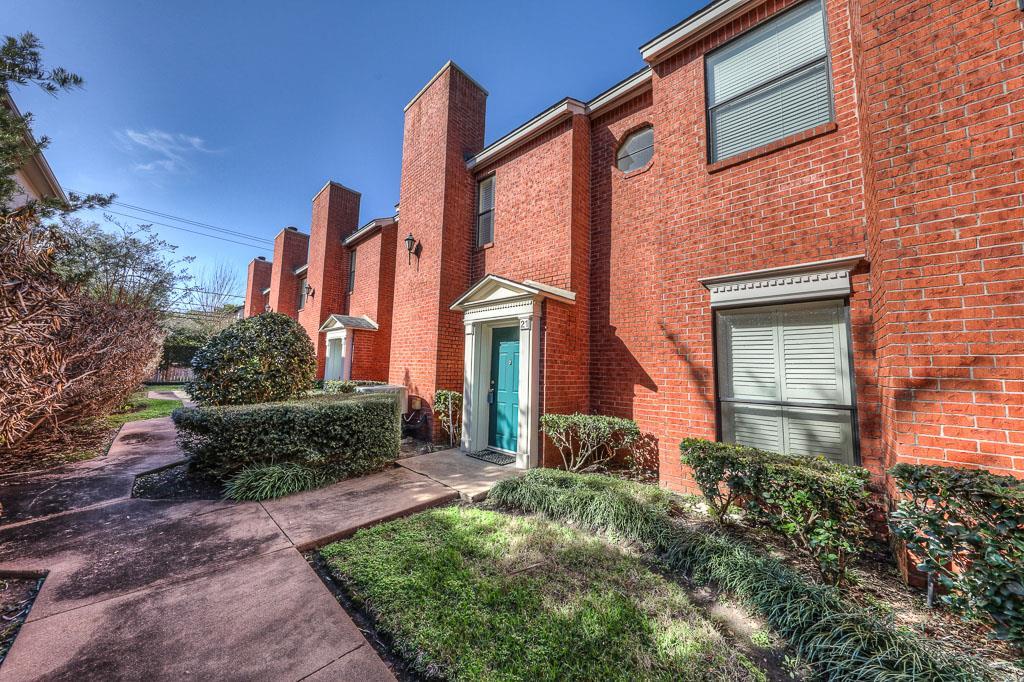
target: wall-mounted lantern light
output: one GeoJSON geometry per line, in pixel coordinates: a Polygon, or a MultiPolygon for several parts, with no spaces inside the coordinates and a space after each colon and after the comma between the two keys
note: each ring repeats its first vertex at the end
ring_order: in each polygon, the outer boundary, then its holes
{"type": "Polygon", "coordinates": [[[411,257],[415,249],[416,245],[416,240],[410,232],[404,241],[407,250],[408,256],[408,261],[411,265],[411,257]]]}
{"type": "Polygon", "coordinates": [[[308,298],[311,298],[315,296],[315,289],[307,283],[305,286],[305,293],[308,298]]]}
{"type": "Polygon", "coordinates": [[[264,312],[271,312],[271,307],[268,303],[264,308],[264,312]]]}

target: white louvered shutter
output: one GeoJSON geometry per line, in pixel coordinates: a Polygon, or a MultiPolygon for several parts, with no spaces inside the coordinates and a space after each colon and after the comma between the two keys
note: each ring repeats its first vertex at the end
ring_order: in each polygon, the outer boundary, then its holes
{"type": "Polygon", "coordinates": [[[478,209],[477,232],[477,244],[481,245],[493,242],[494,196],[494,176],[492,175],[480,181],[478,187],[478,209]]]}
{"type": "Polygon", "coordinates": [[[712,162],[802,131],[831,120],[832,112],[823,10],[820,0],[813,0],[779,15],[708,55],[706,59],[707,91],[712,162]]]}
{"type": "Polygon", "coordinates": [[[838,300],[821,303],[799,304],[720,312],[718,328],[718,357],[723,439],[769,450],[809,456],[823,455],[838,462],[854,463],[851,411],[845,408],[851,404],[851,377],[844,306],[838,300]]]}

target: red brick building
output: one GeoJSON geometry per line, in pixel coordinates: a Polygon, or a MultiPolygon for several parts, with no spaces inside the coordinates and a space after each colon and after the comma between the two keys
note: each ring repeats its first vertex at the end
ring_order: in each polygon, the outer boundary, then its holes
{"type": "Polygon", "coordinates": [[[322,375],[377,379],[404,386],[428,407],[437,388],[465,393],[463,448],[508,450],[522,467],[555,463],[536,432],[540,413],[580,411],[630,417],[658,441],[662,483],[678,490],[692,487],[678,460],[678,442],[693,435],[860,463],[878,473],[898,460],[977,467],[1024,477],[1024,59],[1021,49],[1023,13],[1016,0],[970,1],[719,0],[641,46],[645,67],[589,101],[566,98],[485,147],[485,90],[455,64],[447,63],[405,109],[400,214],[356,228],[359,195],[331,182],[316,196],[309,237],[288,227],[276,239],[273,264],[251,263],[246,315],[270,308],[296,317],[316,341],[322,375]]]}

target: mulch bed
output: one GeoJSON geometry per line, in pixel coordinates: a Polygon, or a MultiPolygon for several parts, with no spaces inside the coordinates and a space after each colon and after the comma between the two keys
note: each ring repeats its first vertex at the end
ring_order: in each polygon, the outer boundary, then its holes
{"type": "Polygon", "coordinates": [[[24,622],[43,582],[43,578],[4,577],[0,574],[0,665],[4,661],[21,626],[24,622]]]}
{"type": "MultiPolygon", "coordinates": [[[[858,603],[878,609],[890,615],[896,624],[921,633],[947,649],[960,654],[979,657],[1008,673],[1008,680],[1024,680],[1024,663],[1019,652],[1010,643],[988,638],[990,629],[984,622],[963,620],[960,615],[941,605],[931,609],[927,607],[924,594],[906,585],[886,547],[878,546],[865,553],[853,567],[854,583],[844,589],[848,597],[858,603]]],[[[782,538],[766,529],[751,527],[733,522],[725,530],[753,546],[761,548],[813,580],[818,576],[816,565],[784,542],[782,538]]],[[[710,519],[695,508],[680,521],[701,530],[710,531],[719,527],[710,519]]]]}
{"type": "Polygon", "coordinates": [[[101,456],[106,453],[118,431],[118,427],[111,427],[100,420],[94,420],[67,429],[61,434],[48,433],[45,437],[34,438],[12,450],[0,448],[0,476],[15,474],[40,472],[60,466],[101,456]]]}
{"type": "Polygon", "coordinates": [[[147,499],[172,500],[206,500],[221,499],[223,495],[223,485],[218,481],[208,478],[189,474],[187,463],[169,467],[136,477],[132,492],[132,497],[147,499]]]}

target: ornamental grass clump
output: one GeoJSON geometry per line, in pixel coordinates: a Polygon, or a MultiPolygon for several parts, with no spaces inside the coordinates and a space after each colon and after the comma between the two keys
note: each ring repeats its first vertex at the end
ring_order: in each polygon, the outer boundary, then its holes
{"type": "Polygon", "coordinates": [[[634,421],[628,419],[599,415],[574,414],[543,414],[540,419],[540,430],[549,437],[560,453],[566,470],[576,472],[605,463],[614,457],[617,451],[629,449],[641,439],[640,430],[634,421]]]}
{"type": "Polygon", "coordinates": [[[650,551],[665,566],[696,584],[717,586],[755,611],[794,648],[797,655],[811,664],[820,680],[867,680],[960,682],[997,680],[997,676],[976,659],[950,656],[923,637],[894,625],[890,616],[849,603],[835,587],[813,583],[791,568],[723,532],[691,528],[673,521],[674,496],[660,489],[598,475],[584,475],[543,469],[529,471],[523,477],[502,481],[492,489],[487,503],[512,511],[539,513],[550,519],[570,523],[586,530],[624,538],[650,551]]]}
{"type": "Polygon", "coordinates": [[[890,472],[902,497],[890,517],[890,525],[895,535],[906,543],[907,549],[919,560],[918,567],[928,575],[930,605],[936,581],[944,589],[943,601],[966,616],[987,618],[993,626],[993,636],[1024,646],[1024,481],[983,471],[937,466],[898,464],[890,472]]]}
{"type": "Polygon", "coordinates": [[[692,468],[694,477],[717,521],[724,522],[731,506],[736,505],[746,510],[748,520],[767,526],[784,536],[796,550],[808,555],[815,561],[822,576],[829,583],[840,586],[848,580],[850,562],[860,554],[869,535],[867,523],[871,510],[870,474],[866,469],[831,462],[821,457],[811,458],[785,455],[743,446],[687,438],[680,445],[683,463],[692,468]]]}

